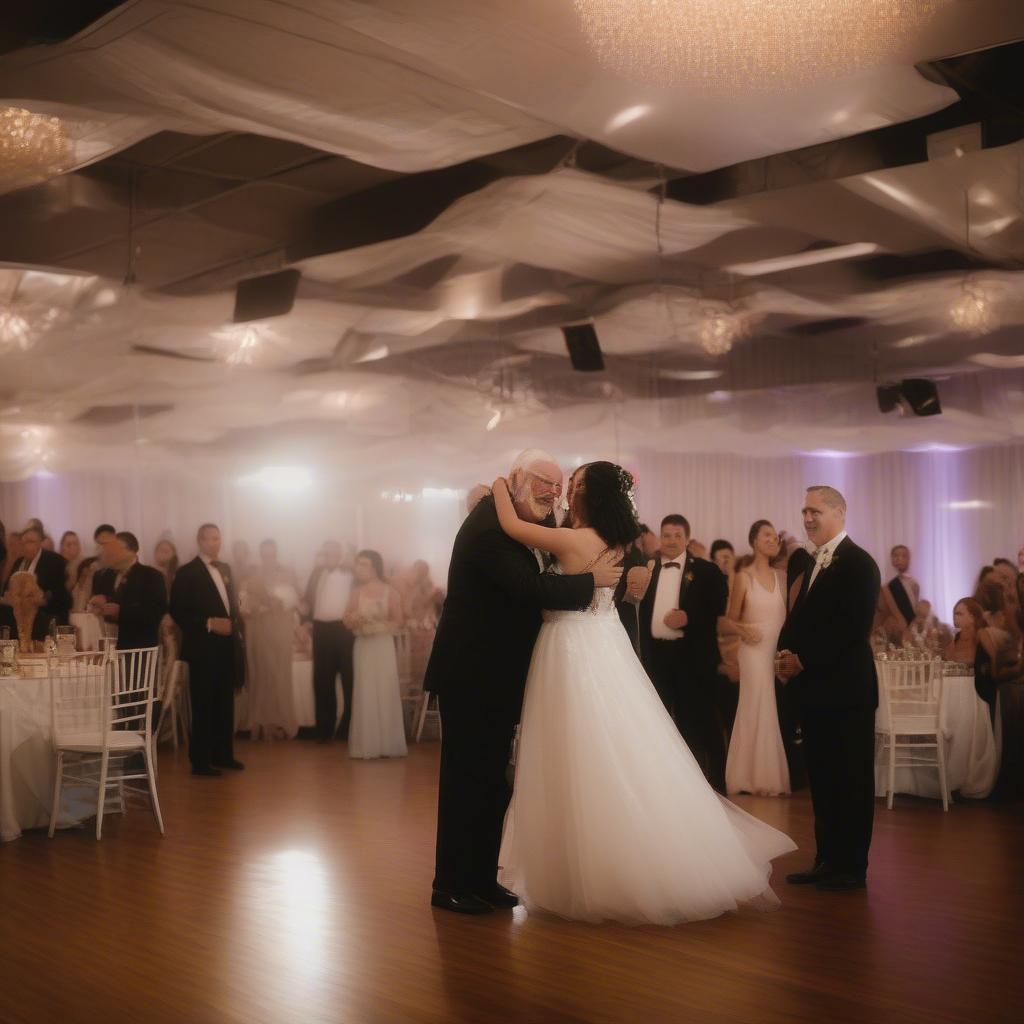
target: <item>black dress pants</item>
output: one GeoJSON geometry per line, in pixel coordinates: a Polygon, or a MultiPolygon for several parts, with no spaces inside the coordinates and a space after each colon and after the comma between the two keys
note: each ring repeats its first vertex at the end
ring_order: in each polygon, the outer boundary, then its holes
{"type": "Polygon", "coordinates": [[[434,888],[458,895],[487,893],[495,887],[504,818],[511,796],[507,770],[516,723],[516,715],[498,711],[462,697],[442,694],[439,699],[442,733],[434,888]]]}
{"type": "Polygon", "coordinates": [[[675,684],[680,671],[680,651],[677,645],[680,641],[651,639],[648,656],[645,662],[644,667],[669,715],[674,718],[675,698],[675,684]]]}
{"type": "Polygon", "coordinates": [[[725,735],[717,704],[717,672],[714,667],[686,665],[685,661],[675,683],[674,708],[676,725],[710,785],[720,793],[725,794],[725,735]]]}
{"type": "Polygon", "coordinates": [[[313,679],[315,703],[316,733],[318,739],[329,740],[334,736],[337,716],[336,677],[341,676],[344,701],[344,711],[336,733],[343,740],[347,740],[351,718],[353,694],[353,659],[354,637],[350,630],[341,622],[322,622],[313,620],[313,679]]]}
{"type": "Polygon", "coordinates": [[[234,643],[231,637],[207,636],[202,653],[189,661],[189,686],[191,709],[191,732],[189,756],[193,768],[204,768],[233,761],[234,705],[234,643]]]}
{"type": "Polygon", "coordinates": [[[816,864],[826,864],[835,870],[862,876],[866,874],[872,833],[875,798],[874,790],[875,708],[859,707],[843,709],[810,709],[805,707],[801,709],[802,746],[815,816],[816,864]]]}

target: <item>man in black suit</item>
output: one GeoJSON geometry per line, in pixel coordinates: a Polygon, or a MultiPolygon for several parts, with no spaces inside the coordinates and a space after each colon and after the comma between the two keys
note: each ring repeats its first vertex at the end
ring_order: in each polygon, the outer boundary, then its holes
{"type": "Polygon", "coordinates": [[[342,547],[337,541],[329,541],[324,546],[324,564],[313,570],[306,588],[304,606],[312,621],[313,677],[317,742],[328,744],[336,734],[343,740],[347,740],[352,711],[354,635],[342,620],[346,610],[353,580],[351,568],[342,563],[342,547]],[[340,675],[345,706],[339,725],[337,721],[336,680],[340,675]]]}
{"type": "MultiPolygon", "coordinates": [[[[500,527],[492,497],[486,497],[469,513],[455,540],[450,566],[447,594],[426,673],[425,688],[438,695],[442,724],[442,741],[433,906],[461,913],[480,914],[516,905],[517,898],[497,884],[498,857],[503,823],[510,796],[506,773],[514,731],[521,712],[526,677],[544,609],[577,610],[588,605],[596,586],[616,586],[622,574],[606,555],[589,575],[567,576],[543,573],[541,555],[509,538],[500,527]]],[[[521,454],[508,477],[518,516],[539,524],[549,516],[562,487],[562,472],[551,456],[535,450],[521,454]]]]}
{"type": "Polygon", "coordinates": [[[107,560],[105,554],[106,546],[116,537],[116,530],[112,525],[105,523],[98,526],[94,532],[94,541],[96,545],[99,564],[92,577],[90,607],[97,611],[101,604],[113,600],[117,571],[107,560]]]}
{"type": "Polygon", "coordinates": [[[48,628],[51,621],[55,621],[59,626],[68,624],[72,601],[66,580],[66,560],[58,554],[42,548],[43,534],[36,526],[29,526],[22,533],[22,558],[13,566],[12,573],[26,571],[34,575],[44,596],[44,603],[40,609],[40,613],[48,628]]]}
{"type": "Polygon", "coordinates": [[[808,489],[802,516],[808,538],[817,547],[814,555],[797,551],[789,561],[788,580],[791,606],[779,640],[779,674],[793,694],[802,729],[802,746],[815,814],[816,857],[812,869],[787,876],[790,884],[815,884],[824,892],[864,888],[874,811],[874,730],[878,691],[870,634],[880,591],[880,572],[874,560],[848,537],[845,528],[846,502],[840,492],[828,486],[816,485],[808,489]]]}
{"type": "Polygon", "coordinates": [[[721,793],[725,791],[725,756],[724,733],[716,705],[717,669],[720,659],[717,636],[717,619],[725,613],[728,596],[728,582],[717,566],[687,552],[691,527],[682,515],[669,515],[661,522],[660,553],[654,564],[652,578],[640,608],[641,659],[662,700],[710,784],[721,793]]]}
{"type": "Polygon", "coordinates": [[[171,589],[170,612],[183,634],[181,658],[188,664],[192,720],[190,755],[193,775],[218,776],[220,767],[240,770],[245,766],[233,756],[234,715],[234,685],[236,677],[236,644],[240,641],[238,604],[229,566],[218,560],[221,546],[221,533],[215,524],[204,524],[196,534],[200,554],[178,570],[171,589]]]}
{"type": "Polygon", "coordinates": [[[139,543],[132,533],[124,531],[107,540],[104,545],[104,560],[116,571],[112,599],[99,607],[99,612],[106,620],[117,624],[117,650],[133,650],[159,646],[159,627],[167,609],[166,588],[163,575],[157,570],[138,561],[139,543]]]}
{"type": "Polygon", "coordinates": [[[639,607],[646,593],[651,580],[651,569],[641,543],[640,537],[624,553],[622,565],[623,575],[615,592],[614,600],[621,621],[635,652],[640,655],[639,607]]]}

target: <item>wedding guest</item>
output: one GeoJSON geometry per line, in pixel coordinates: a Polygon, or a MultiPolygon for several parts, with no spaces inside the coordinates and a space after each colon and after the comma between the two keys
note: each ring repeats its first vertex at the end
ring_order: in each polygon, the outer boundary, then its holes
{"type": "Polygon", "coordinates": [[[44,603],[41,610],[45,615],[47,623],[54,621],[59,625],[67,625],[71,606],[71,595],[66,585],[66,562],[58,553],[42,549],[43,536],[38,527],[29,525],[21,534],[21,557],[12,568],[12,572],[25,571],[35,576],[44,596],[44,603]]]}
{"type": "Polygon", "coordinates": [[[915,615],[908,628],[907,636],[910,641],[920,644],[926,644],[934,641],[937,636],[940,625],[932,610],[932,602],[925,600],[919,600],[915,607],[915,615]]]}
{"type": "Polygon", "coordinates": [[[32,517],[26,522],[24,529],[32,529],[37,530],[43,540],[48,536],[41,520],[36,517],[32,517]]]}
{"type": "Polygon", "coordinates": [[[823,484],[808,488],[802,513],[807,538],[816,548],[814,556],[806,550],[795,551],[789,561],[787,584],[789,611],[780,636],[777,672],[795,701],[801,723],[803,756],[810,784],[815,823],[816,855],[813,868],[786,876],[789,884],[815,884],[820,891],[835,892],[865,888],[875,800],[874,789],[875,716],[878,700],[877,676],[870,641],[871,625],[879,599],[880,573],[875,561],[846,534],[847,501],[838,490],[823,484]]]}
{"type": "Polygon", "coordinates": [[[687,551],[694,559],[707,560],[707,548],[701,541],[694,539],[688,542],[687,547],[687,551]]]}
{"type": "Polygon", "coordinates": [[[0,573],[0,589],[5,586],[13,570],[14,565],[20,561],[22,554],[21,531],[11,531],[6,534],[6,543],[4,559],[0,573]]]}
{"type": "Polygon", "coordinates": [[[659,558],[654,561],[652,580],[640,607],[640,636],[642,661],[658,693],[710,784],[721,793],[725,787],[725,763],[724,734],[716,706],[716,678],[720,655],[717,642],[717,622],[727,606],[727,582],[718,568],[687,551],[691,528],[683,515],[667,515],[661,524],[659,558]]]}
{"type": "Polygon", "coordinates": [[[93,536],[99,563],[93,574],[91,596],[108,600],[112,600],[116,570],[105,563],[103,552],[104,544],[109,542],[116,534],[116,530],[111,524],[103,523],[96,528],[93,536]]]}
{"type": "Polygon", "coordinates": [[[915,608],[920,599],[920,585],[909,573],[911,554],[909,547],[903,544],[898,544],[891,549],[890,556],[891,564],[897,574],[883,586],[881,593],[882,605],[886,613],[886,631],[893,639],[901,642],[907,634],[910,624],[915,618],[915,608]]]}
{"type": "Polygon", "coordinates": [[[645,559],[649,561],[656,558],[659,554],[660,542],[659,536],[652,531],[646,524],[640,524],[641,530],[640,541],[645,559]]]}
{"type": "Polygon", "coordinates": [[[176,547],[170,539],[165,537],[156,544],[153,556],[153,565],[162,575],[169,595],[179,564],[179,558],[176,547]]]}
{"type": "Polygon", "coordinates": [[[141,564],[138,559],[139,545],[136,535],[123,530],[105,542],[105,560],[115,571],[113,597],[99,609],[104,619],[117,624],[117,650],[133,650],[158,646],[160,625],[167,609],[167,596],[162,577],[158,570],[141,564]]]}
{"type": "Polygon", "coordinates": [[[351,593],[353,580],[352,573],[342,560],[342,545],[335,541],[328,541],[323,548],[324,564],[315,568],[309,579],[305,593],[304,607],[312,620],[313,644],[313,674],[316,716],[316,733],[318,742],[327,743],[336,735],[347,741],[351,721],[353,690],[353,634],[343,620],[351,593]],[[344,709],[339,726],[337,719],[336,679],[340,674],[344,700],[344,709]]]}
{"type": "Polygon", "coordinates": [[[710,551],[710,559],[730,581],[730,589],[735,566],[736,554],[733,546],[729,541],[722,539],[716,539],[712,544],[710,551]]]}
{"type": "Polygon", "coordinates": [[[181,659],[188,664],[192,725],[189,751],[193,776],[220,776],[220,768],[242,769],[244,765],[234,757],[234,685],[238,675],[237,650],[239,618],[237,598],[230,567],[219,560],[221,533],[216,524],[206,523],[197,532],[198,556],[179,569],[172,586],[170,605],[171,615],[184,634],[181,659]]]}
{"type": "Polygon", "coordinates": [[[248,543],[244,540],[238,539],[232,545],[232,564],[237,584],[240,587],[252,569],[250,558],[250,549],[248,543]]]}
{"type": "Polygon", "coordinates": [[[994,575],[1003,586],[1005,598],[1005,611],[1008,619],[1012,620],[1014,633],[1016,631],[1016,622],[1019,605],[1017,594],[1017,584],[1018,572],[1016,567],[1009,559],[1001,558],[995,558],[993,562],[994,575]]]}
{"type": "Polygon", "coordinates": [[[997,657],[996,642],[981,605],[974,598],[963,598],[955,605],[953,614],[954,638],[942,654],[946,660],[974,666],[975,689],[979,697],[989,705],[990,715],[994,724],[996,692],[995,678],[997,657]]]}
{"type": "Polygon", "coordinates": [[[641,535],[624,550],[622,563],[623,575],[616,589],[614,599],[622,624],[627,633],[636,654],[640,657],[640,630],[639,607],[645,595],[651,579],[649,561],[643,548],[641,535]]]}
{"type": "Polygon", "coordinates": [[[406,580],[402,600],[405,625],[409,638],[410,675],[415,686],[419,686],[423,681],[445,594],[432,581],[428,564],[420,560],[414,563],[406,580]]]}
{"type": "Polygon", "coordinates": [[[993,574],[981,585],[975,598],[983,611],[987,624],[994,629],[1007,634],[1019,644],[1018,624],[1015,606],[1009,604],[1003,582],[993,574]]]}
{"type": "Polygon", "coordinates": [[[972,596],[976,599],[980,591],[982,586],[995,571],[994,566],[990,565],[986,565],[981,568],[974,588],[972,596]]]}
{"type": "Polygon", "coordinates": [[[240,608],[246,622],[248,725],[253,738],[275,736],[293,738],[298,730],[292,687],[292,664],[299,593],[294,571],[279,565],[276,541],[264,539],[259,548],[259,566],[250,573],[240,587],[240,608]]]}
{"type": "Polygon", "coordinates": [[[354,569],[354,583],[343,620],[354,635],[354,691],[348,750],[350,758],[366,759],[403,756],[407,754],[400,687],[394,636],[403,626],[401,598],[397,590],[385,582],[383,561],[378,551],[364,550],[357,553],[354,569]]]}
{"type": "Polygon", "coordinates": [[[66,560],[66,583],[69,590],[73,590],[78,578],[78,572],[82,559],[82,545],[76,532],[68,530],[64,532],[60,540],[58,552],[66,560]]]}
{"type": "Polygon", "coordinates": [[[47,534],[42,537],[41,544],[41,549],[51,552],[55,552],[56,548],[53,538],[47,534]]]}
{"type": "Polygon", "coordinates": [[[726,767],[727,793],[748,793],[773,796],[790,793],[790,781],[786,754],[780,729],[775,690],[775,653],[787,610],[785,581],[779,572],[771,568],[771,560],[779,550],[778,535],[769,520],[757,520],[749,531],[748,540],[753,552],[753,565],[736,574],[726,620],[741,641],[738,654],[739,672],[739,702],[730,742],[726,767]]]}
{"type": "Polygon", "coordinates": [[[98,557],[94,555],[80,560],[77,573],[71,590],[72,600],[72,614],[84,613],[90,610],[89,605],[92,597],[93,577],[100,563],[98,557]]]}

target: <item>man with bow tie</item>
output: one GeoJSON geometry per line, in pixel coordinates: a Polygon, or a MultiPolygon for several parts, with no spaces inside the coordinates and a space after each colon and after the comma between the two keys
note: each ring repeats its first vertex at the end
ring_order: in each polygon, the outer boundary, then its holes
{"type": "Polygon", "coordinates": [[[690,526],[682,515],[669,515],[661,522],[660,553],[653,561],[651,581],[640,607],[641,660],[658,693],[710,784],[720,792],[725,793],[725,752],[724,731],[716,706],[717,667],[720,661],[716,621],[725,613],[728,596],[728,581],[715,564],[689,554],[690,526]]]}
{"type": "Polygon", "coordinates": [[[779,640],[778,672],[793,697],[801,724],[802,746],[815,815],[816,858],[811,869],[786,876],[789,884],[813,884],[825,892],[864,889],[874,807],[874,731],[878,692],[870,635],[880,592],[880,572],[872,557],[849,538],[845,530],[846,502],[841,493],[830,486],[816,485],[808,489],[802,513],[805,529],[814,551],[795,551],[788,568],[789,612],[779,640]]]}
{"type": "Polygon", "coordinates": [[[181,657],[189,666],[192,731],[189,753],[194,776],[220,776],[222,767],[240,771],[245,766],[235,758],[233,751],[234,717],[234,692],[239,660],[237,646],[240,642],[238,602],[229,565],[220,561],[221,533],[216,524],[206,523],[197,532],[198,556],[179,569],[173,582],[170,599],[170,614],[183,633],[181,657]]]}
{"type": "Polygon", "coordinates": [[[312,620],[313,674],[317,742],[329,744],[337,733],[340,739],[347,741],[353,700],[353,665],[354,635],[342,620],[348,603],[353,583],[351,567],[342,563],[342,545],[336,541],[329,541],[323,546],[324,563],[313,570],[306,589],[304,604],[305,612],[312,620]],[[337,720],[337,702],[336,687],[338,676],[341,681],[344,705],[340,725],[337,720]]]}

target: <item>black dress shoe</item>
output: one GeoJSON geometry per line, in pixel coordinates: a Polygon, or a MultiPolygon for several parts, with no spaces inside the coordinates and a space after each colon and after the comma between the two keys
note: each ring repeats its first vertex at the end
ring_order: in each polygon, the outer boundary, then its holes
{"type": "Polygon", "coordinates": [[[227,769],[238,771],[244,770],[244,764],[236,759],[221,763],[217,763],[217,767],[227,769]]]}
{"type": "Polygon", "coordinates": [[[827,876],[819,881],[816,886],[819,891],[828,892],[840,892],[861,890],[866,888],[866,880],[864,876],[850,873],[839,872],[827,876]]]}
{"type": "Polygon", "coordinates": [[[509,890],[501,886],[496,884],[493,888],[476,894],[481,899],[496,909],[511,909],[519,905],[519,899],[517,895],[509,890]]]}
{"type": "Polygon", "coordinates": [[[194,776],[217,777],[221,776],[222,772],[212,767],[206,766],[208,767],[194,767],[191,772],[194,776]]]}
{"type": "Polygon", "coordinates": [[[817,884],[834,873],[832,869],[826,864],[817,864],[812,868],[805,871],[788,874],[786,877],[786,883],[793,885],[804,885],[817,884]]]}
{"type": "Polygon", "coordinates": [[[489,903],[474,895],[458,895],[434,890],[431,899],[431,905],[436,908],[456,913],[471,915],[481,915],[493,913],[494,907],[489,903]]]}

